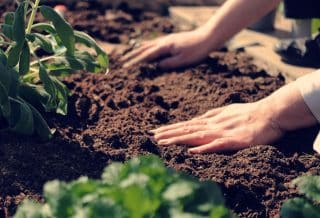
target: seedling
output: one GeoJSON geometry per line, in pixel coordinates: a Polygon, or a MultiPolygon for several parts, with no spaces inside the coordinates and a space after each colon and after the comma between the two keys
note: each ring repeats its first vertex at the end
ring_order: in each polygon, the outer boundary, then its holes
{"type": "Polygon", "coordinates": [[[162,217],[175,218],[179,217],[192,218],[231,218],[235,217],[232,212],[225,207],[223,198],[218,186],[212,182],[200,182],[196,179],[173,171],[165,167],[159,158],[152,156],[144,156],[146,157],[135,158],[127,162],[126,164],[114,163],[105,169],[101,180],[94,180],[83,177],[75,181],[68,183],[62,182],[57,180],[47,183],[44,188],[44,196],[47,203],[43,205],[27,200],[18,208],[15,218],[69,218],[74,217],[99,218],[137,218],[148,217],[153,218],[162,217]]]}
{"type": "Polygon", "coordinates": [[[52,136],[52,132],[40,112],[53,112],[64,115],[67,115],[67,100],[69,93],[67,89],[63,83],[59,81],[58,77],[68,75],[78,70],[84,70],[95,73],[107,71],[108,65],[108,56],[96,43],[90,36],[82,32],[74,31],[71,26],[53,9],[49,7],[39,5],[40,0],[31,1],[31,0],[19,2],[16,12],[5,13],[5,22],[1,24],[0,41],[0,115],[1,131],[9,131],[25,135],[31,135],[36,134],[44,140],[49,140],[52,136]],[[96,54],[93,55],[87,51],[80,51],[76,46],[77,42],[94,49],[96,54]],[[39,11],[49,23],[34,23],[35,18],[39,11]]]}
{"type": "Polygon", "coordinates": [[[297,186],[299,193],[303,196],[287,200],[289,201],[285,202],[281,209],[281,217],[286,218],[303,218],[320,217],[320,205],[319,207],[320,199],[320,176],[303,176],[294,180],[292,183],[293,186],[297,186]]]}

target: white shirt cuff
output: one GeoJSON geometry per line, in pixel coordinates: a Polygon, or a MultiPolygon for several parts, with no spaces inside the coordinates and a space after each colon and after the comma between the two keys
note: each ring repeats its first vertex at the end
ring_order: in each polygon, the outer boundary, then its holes
{"type": "MultiPolygon", "coordinates": [[[[318,121],[320,124],[320,70],[319,70],[312,73],[302,77],[296,80],[296,84],[299,89],[302,96],[306,104],[309,108],[311,112],[318,121]]],[[[314,150],[320,153],[320,132],[319,132],[313,145],[314,150]]]]}

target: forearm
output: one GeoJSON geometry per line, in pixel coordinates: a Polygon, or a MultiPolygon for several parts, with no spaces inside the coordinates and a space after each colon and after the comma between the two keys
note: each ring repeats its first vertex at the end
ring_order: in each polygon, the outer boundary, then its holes
{"type": "Polygon", "coordinates": [[[212,49],[216,49],[222,46],[227,41],[237,33],[244,28],[248,26],[256,21],[265,15],[277,6],[281,0],[228,0],[217,12],[205,25],[199,28],[202,31],[207,34],[208,42],[212,49]]]}
{"type": "Polygon", "coordinates": [[[269,109],[273,111],[273,118],[275,122],[279,125],[282,130],[288,131],[311,126],[316,125],[320,117],[319,117],[317,121],[317,114],[320,114],[320,95],[318,96],[320,89],[320,71],[317,71],[300,79],[281,88],[268,97],[262,101],[269,109]]]}

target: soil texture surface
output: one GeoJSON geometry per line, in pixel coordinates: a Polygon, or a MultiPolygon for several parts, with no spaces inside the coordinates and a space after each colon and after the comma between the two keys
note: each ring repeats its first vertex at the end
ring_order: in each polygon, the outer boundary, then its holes
{"type": "Polygon", "coordinates": [[[116,64],[117,57],[111,58],[112,67],[109,75],[82,73],[64,79],[65,84],[73,91],[69,101],[69,113],[66,117],[49,114],[46,115],[51,127],[57,129],[54,139],[46,143],[41,143],[35,138],[19,138],[10,134],[0,134],[0,218],[13,214],[18,204],[26,197],[42,202],[42,187],[46,181],[57,179],[69,181],[83,175],[97,179],[106,165],[115,161],[125,161],[135,156],[153,153],[160,156],[169,167],[185,172],[202,180],[210,180],[218,182],[221,186],[228,206],[241,217],[277,217],[282,202],[288,198],[297,195],[297,191],[289,187],[289,181],[304,173],[319,174],[320,157],[311,150],[312,141],[316,134],[317,128],[309,129],[290,133],[280,141],[271,145],[256,146],[233,153],[194,155],[187,153],[185,146],[174,145],[167,147],[159,147],[148,133],[148,130],[167,124],[190,119],[213,108],[234,103],[254,102],[268,95],[285,83],[283,76],[271,76],[251,63],[251,59],[242,53],[230,53],[220,52],[213,55],[201,64],[191,68],[167,72],[161,71],[154,65],[139,65],[125,70],[116,64]]]}
{"type": "MultiPolygon", "coordinates": [[[[291,180],[305,173],[320,174],[320,156],[312,152],[312,144],[319,127],[288,133],[283,139],[270,145],[254,145],[247,149],[232,153],[193,155],[186,152],[186,147],[175,145],[167,147],[159,147],[148,133],[148,130],[164,125],[190,119],[205,112],[210,109],[234,103],[253,102],[267,96],[286,83],[281,75],[272,76],[252,63],[252,59],[243,53],[217,52],[199,65],[186,69],[166,72],[159,69],[154,65],[145,64],[123,69],[117,62],[119,57],[111,56],[111,71],[107,76],[102,74],[91,74],[84,72],[65,78],[64,82],[71,90],[72,94],[69,99],[69,114],[65,117],[52,114],[45,115],[51,127],[57,129],[53,141],[42,143],[35,138],[18,137],[11,134],[0,133],[0,218],[5,218],[14,214],[17,206],[26,197],[42,202],[42,188],[45,182],[55,179],[69,181],[84,175],[94,178],[99,178],[105,166],[115,161],[123,162],[135,156],[150,154],[159,155],[169,167],[185,172],[202,180],[211,180],[219,183],[225,196],[227,205],[241,217],[278,217],[280,205],[284,200],[297,195],[297,191],[289,186],[291,180]]],[[[84,0],[70,6],[65,18],[77,29],[85,31],[99,39],[114,43],[130,44],[138,38],[152,38],[176,30],[169,20],[154,13],[130,9],[122,5],[106,12],[105,6],[93,4],[88,5],[84,0]]],[[[2,4],[0,8],[0,16],[9,8],[14,9],[8,4],[2,4]]]]}
{"type": "MultiPolygon", "coordinates": [[[[135,9],[129,8],[127,4],[119,4],[115,6],[103,3],[83,1],[76,1],[68,6],[67,7],[68,9],[65,13],[65,19],[72,25],[75,30],[83,31],[96,38],[103,41],[116,44],[133,44],[138,43],[142,40],[150,40],[165,34],[171,33],[176,30],[173,24],[168,17],[152,11],[144,11],[138,8],[135,9]]],[[[15,7],[14,3],[10,3],[6,4],[0,5],[0,21],[3,22],[5,12],[14,11],[15,7]]],[[[53,2],[48,2],[45,4],[53,7],[57,4],[53,2]]],[[[42,16],[38,16],[36,21],[45,21],[42,16]]]]}

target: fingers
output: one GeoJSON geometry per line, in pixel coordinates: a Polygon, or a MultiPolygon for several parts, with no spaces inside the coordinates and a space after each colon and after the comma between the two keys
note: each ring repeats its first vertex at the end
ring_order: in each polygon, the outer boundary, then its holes
{"type": "Polygon", "coordinates": [[[219,152],[228,151],[238,150],[245,147],[246,147],[250,146],[246,144],[235,139],[229,138],[219,138],[207,144],[193,148],[192,148],[188,150],[189,152],[194,154],[207,153],[219,152]]]}
{"type": "Polygon", "coordinates": [[[135,49],[127,54],[121,58],[120,57],[120,62],[125,62],[140,54],[152,46],[152,43],[147,43],[143,45],[138,48],[135,49]]]}
{"type": "Polygon", "coordinates": [[[165,45],[161,46],[155,45],[151,45],[149,48],[147,44],[145,47],[138,51],[130,55],[130,57],[133,59],[131,60],[123,66],[126,68],[129,67],[135,64],[142,62],[148,62],[158,58],[164,55],[169,54],[170,54],[171,50],[171,49],[170,45],[165,45]]]}
{"type": "Polygon", "coordinates": [[[217,115],[223,111],[224,109],[225,111],[225,107],[221,107],[219,108],[213,109],[198,117],[195,119],[203,119],[212,117],[217,115]]]}
{"type": "Polygon", "coordinates": [[[158,129],[153,130],[149,131],[152,132],[154,134],[159,134],[167,131],[172,130],[189,126],[196,125],[206,125],[207,123],[207,121],[205,120],[192,120],[190,121],[182,122],[166,126],[158,128],[158,129]]]}
{"type": "Polygon", "coordinates": [[[163,140],[163,139],[167,139],[175,137],[180,136],[191,134],[198,131],[204,130],[203,125],[195,125],[193,126],[188,126],[179,128],[166,131],[160,133],[155,135],[154,137],[156,141],[163,140]]]}
{"type": "Polygon", "coordinates": [[[214,134],[206,131],[199,131],[194,133],[180,136],[174,137],[167,139],[160,140],[159,139],[158,144],[162,146],[166,146],[174,144],[184,144],[192,146],[196,146],[209,143],[211,141],[215,139],[215,138],[219,136],[214,134]]]}

